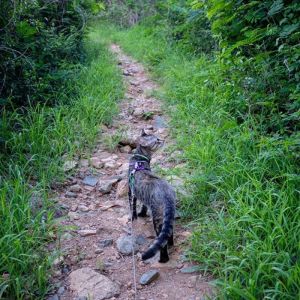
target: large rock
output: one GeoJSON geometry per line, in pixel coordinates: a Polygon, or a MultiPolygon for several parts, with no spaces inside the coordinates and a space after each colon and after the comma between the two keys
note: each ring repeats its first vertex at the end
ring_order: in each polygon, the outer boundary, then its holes
{"type": "Polygon", "coordinates": [[[114,283],[107,277],[94,271],[93,269],[86,267],[72,272],[69,276],[70,280],[70,287],[73,292],[74,297],[86,297],[89,299],[97,300],[108,299],[114,296],[119,295],[120,291],[118,284],[114,283]]]}

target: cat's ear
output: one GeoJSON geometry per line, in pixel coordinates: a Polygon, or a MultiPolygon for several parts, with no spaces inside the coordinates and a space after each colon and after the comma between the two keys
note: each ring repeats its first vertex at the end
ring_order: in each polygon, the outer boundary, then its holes
{"type": "Polygon", "coordinates": [[[144,129],[142,129],[141,134],[142,137],[147,136],[147,134],[144,129]]]}

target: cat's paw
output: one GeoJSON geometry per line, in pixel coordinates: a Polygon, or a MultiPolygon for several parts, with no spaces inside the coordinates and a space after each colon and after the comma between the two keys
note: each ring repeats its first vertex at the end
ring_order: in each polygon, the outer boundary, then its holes
{"type": "Polygon", "coordinates": [[[138,216],[136,213],[133,213],[131,217],[131,219],[132,221],[137,220],[138,216]]]}

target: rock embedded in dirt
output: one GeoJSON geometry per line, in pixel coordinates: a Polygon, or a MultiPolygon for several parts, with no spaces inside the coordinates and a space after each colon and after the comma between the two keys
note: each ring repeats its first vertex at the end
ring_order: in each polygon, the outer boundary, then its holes
{"type": "Polygon", "coordinates": [[[69,211],[68,216],[71,221],[80,219],[79,215],[75,212],[70,212],[69,211]]]}
{"type": "Polygon", "coordinates": [[[134,240],[133,240],[131,236],[120,236],[116,242],[118,251],[122,254],[124,255],[128,255],[132,254],[132,251],[133,249],[135,253],[138,249],[137,245],[134,240]]]}
{"type": "Polygon", "coordinates": [[[65,195],[66,198],[76,198],[77,196],[77,194],[73,192],[69,191],[67,191],[65,195]]]}
{"type": "Polygon", "coordinates": [[[112,179],[104,179],[99,181],[99,191],[104,194],[109,193],[111,190],[114,184],[116,184],[118,181],[118,179],[116,178],[112,179]]]}
{"type": "Polygon", "coordinates": [[[80,236],[85,237],[93,235],[96,235],[97,234],[97,230],[95,229],[85,229],[83,230],[79,230],[78,232],[80,236]]]}
{"type": "Polygon", "coordinates": [[[186,274],[194,273],[199,271],[199,267],[195,265],[195,266],[186,267],[181,269],[180,272],[183,273],[188,273],[186,274]]]}
{"type": "Polygon", "coordinates": [[[63,165],[63,169],[66,173],[67,172],[73,169],[77,166],[77,162],[73,160],[69,161],[65,161],[63,165]]]}
{"type": "Polygon", "coordinates": [[[160,116],[154,116],[153,121],[153,127],[156,129],[167,128],[168,126],[164,118],[160,116]]]}
{"type": "Polygon", "coordinates": [[[82,212],[88,212],[90,210],[87,206],[83,205],[78,205],[78,209],[82,212]]]}
{"type": "Polygon", "coordinates": [[[147,285],[154,281],[155,280],[160,276],[159,272],[156,270],[151,270],[147,272],[142,275],[140,279],[140,284],[143,285],[147,285]]]}
{"type": "Polygon", "coordinates": [[[104,163],[97,157],[93,157],[90,159],[91,163],[91,164],[93,167],[98,169],[103,167],[104,165],[104,163]]]}
{"type": "Polygon", "coordinates": [[[85,267],[72,272],[69,276],[70,280],[70,289],[72,290],[75,297],[87,297],[94,300],[100,300],[107,299],[119,295],[120,291],[119,285],[112,281],[107,277],[103,275],[96,272],[89,267],[85,267]]]}
{"type": "Polygon", "coordinates": [[[103,248],[106,247],[111,246],[113,243],[113,239],[105,239],[103,240],[102,240],[98,242],[99,246],[103,248]]]}
{"type": "Polygon", "coordinates": [[[83,184],[93,187],[95,187],[97,185],[99,178],[94,176],[86,176],[83,180],[83,184]]]}
{"type": "Polygon", "coordinates": [[[82,191],[81,190],[81,186],[79,184],[74,184],[76,185],[72,185],[70,188],[70,192],[74,192],[74,193],[82,191]]]}

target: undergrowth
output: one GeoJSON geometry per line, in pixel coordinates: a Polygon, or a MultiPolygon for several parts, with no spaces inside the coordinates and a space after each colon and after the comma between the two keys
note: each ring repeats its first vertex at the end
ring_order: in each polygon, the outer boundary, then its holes
{"type": "Polygon", "coordinates": [[[236,71],[232,71],[226,61],[217,56],[213,58],[204,55],[194,56],[174,45],[168,38],[168,27],[138,25],[126,30],[121,30],[109,25],[102,33],[108,40],[112,40],[120,44],[125,51],[146,64],[154,76],[159,79],[172,117],[173,132],[176,137],[179,149],[183,149],[192,174],[189,181],[190,189],[193,193],[192,198],[182,199],[181,203],[185,216],[189,217],[197,225],[191,240],[191,258],[197,261],[202,269],[214,275],[221,299],[296,299],[300,297],[299,235],[300,231],[299,186],[297,163],[297,133],[291,136],[269,135],[259,128],[262,124],[250,116],[240,125],[230,111],[230,107],[243,100],[244,95],[243,86],[237,84],[243,75],[243,61],[234,61],[237,65],[236,71]]]}
{"type": "Polygon", "coordinates": [[[11,112],[3,112],[1,127],[2,132],[6,135],[6,145],[5,152],[1,154],[0,201],[0,299],[43,299],[49,288],[48,279],[51,262],[47,250],[46,243],[50,241],[50,234],[53,230],[52,225],[53,213],[50,187],[53,182],[64,178],[65,174],[62,167],[65,159],[77,159],[83,151],[87,151],[93,144],[99,132],[101,123],[109,123],[112,116],[116,111],[116,102],[122,95],[121,78],[112,56],[106,48],[101,44],[98,30],[90,31],[85,43],[89,63],[78,71],[78,79],[69,83],[68,90],[74,89],[78,91],[76,98],[70,100],[68,105],[59,105],[52,108],[41,105],[11,112]]]}

